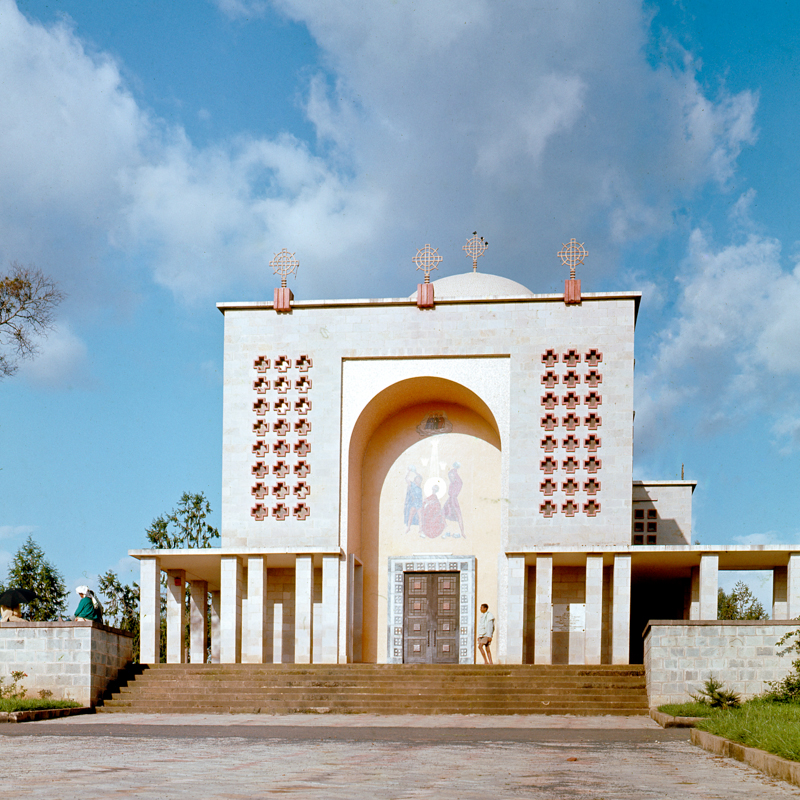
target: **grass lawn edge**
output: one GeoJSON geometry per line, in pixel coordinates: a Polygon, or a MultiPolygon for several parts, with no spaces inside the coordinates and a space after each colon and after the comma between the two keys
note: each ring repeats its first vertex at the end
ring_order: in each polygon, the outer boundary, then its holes
{"type": "Polygon", "coordinates": [[[693,728],[691,732],[691,739],[692,743],[712,753],[737,760],[763,772],[771,777],[783,780],[796,786],[800,787],[800,762],[792,761],[760,749],[746,746],[723,737],[693,728]]]}

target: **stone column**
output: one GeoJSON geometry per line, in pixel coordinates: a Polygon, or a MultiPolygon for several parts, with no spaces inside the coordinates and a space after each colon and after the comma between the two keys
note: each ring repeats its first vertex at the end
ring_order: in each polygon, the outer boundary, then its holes
{"type": "Polygon", "coordinates": [[[630,655],[630,619],[631,597],[631,555],[616,555],[614,559],[612,595],[612,664],[628,664],[630,655]]]}
{"type": "Polygon", "coordinates": [[[593,665],[601,663],[602,645],[603,591],[603,555],[589,555],[586,562],[585,593],[585,630],[584,663],[593,665]]]}
{"type": "Polygon", "coordinates": [[[267,559],[263,556],[249,556],[248,560],[247,577],[247,613],[242,658],[242,663],[264,663],[265,659],[267,639],[266,622],[267,568],[267,559]]]}
{"type": "Polygon", "coordinates": [[[314,659],[315,663],[338,663],[339,617],[339,579],[340,559],[339,555],[322,555],[322,599],[320,619],[321,628],[321,653],[315,655],[314,659]]]}
{"type": "Polygon", "coordinates": [[[786,620],[790,618],[788,614],[788,567],[773,567],[773,587],[772,620],[786,620]]]}
{"type": "Polygon", "coordinates": [[[210,616],[211,630],[211,663],[220,663],[221,641],[221,592],[218,590],[210,592],[211,600],[210,616]]]}
{"type": "Polygon", "coordinates": [[[701,620],[716,620],[718,609],[718,565],[719,557],[715,554],[705,554],[701,556],[699,575],[699,611],[701,620]]]}
{"type": "Polygon", "coordinates": [[[535,571],[535,610],[534,633],[534,664],[552,664],[552,597],[553,563],[552,555],[537,556],[535,571]]]}
{"type": "Polygon", "coordinates": [[[506,632],[505,663],[512,664],[522,664],[524,652],[525,617],[526,601],[526,583],[527,571],[524,555],[507,556],[508,580],[508,596],[506,613],[507,619],[505,628],[506,632]]]}
{"type": "Polygon", "coordinates": [[[193,665],[205,663],[207,658],[208,610],[208,599],[207,582],[203,581],[192,580],[190,584],[190,661],[193,665]]]}
{"type": "Polygon", "coordinates": [[[313,559],[312,555],[296,555],[295,580],[295,663],[312,663],[313,619],[313,580],[314,576],[313,559]]]}
{"type": "Polygon", "coordinates": [[[789,561],[787,569],[787,610],[789,619],[797,619],[800,615],[800,553],[792,553],[789,557],[789,561]]]}
{"type": "Polygon", "coordinates": [[[691,574],[690,597],[690,620],[698,620],[701,618],[700,613],[700,574],[699,567],[691,567],[691,574]]]}
{"type": "Polygon", "coordinates": [[[166,659],[167,663],[184,663],[186,659],[185,633],[186,625],[186,609],[185,596],[186,592],[185,571],[181,570],[167,570],[167,623],[166,627],[167,649],[166,659]]]}
{"type": "Polygon", "coordinates": [[[242,563],[238,556],[222,556],[221,561],[221,606],[220,625],[221,629],[220,644],[220,663],[240,663],[241,659],[243,572],[242,563]]]}
{"type": "Polygon", "coordinates": [[[145,664],[158,664],[160,660],[160,632],[161,616],[160,593],[160,560],[156,557],[146,557],[140,559],[140,663],[145,664]]]}

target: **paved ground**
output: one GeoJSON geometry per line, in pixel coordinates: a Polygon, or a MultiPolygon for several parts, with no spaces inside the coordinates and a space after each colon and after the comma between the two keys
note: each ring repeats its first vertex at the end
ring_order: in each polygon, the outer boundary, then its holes
{"type": "Polygon", "coordinates": [[[529,717],[302,715],[275,717],[256,715],[91,715],[50,722],[0,725],[0,799],[91,800],[95,798],[201,798],[235,800],[291,796],[305,800],[467,800],[488,798],[546,800],[680,800],[687,799],[762,800],[800,797],[799,790],[733,761],[716,757],[690,744],[687,730],[663,730],[646,717],[529,717]]]}

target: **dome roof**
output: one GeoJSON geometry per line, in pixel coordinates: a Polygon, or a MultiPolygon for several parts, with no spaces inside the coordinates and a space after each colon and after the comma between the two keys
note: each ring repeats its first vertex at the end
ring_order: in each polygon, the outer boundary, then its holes
{"type": "MultiPolygon", "coordinates": [[[[479,299],[495,297],[534,297],[533,293],[522,284],[500,276],[477,272],[468,272],[446,277],[433,281],[435,296],[436,300],[455,299],[479,299]]],[[[415,292],[410,299],[417,297],[415,292]]]]}

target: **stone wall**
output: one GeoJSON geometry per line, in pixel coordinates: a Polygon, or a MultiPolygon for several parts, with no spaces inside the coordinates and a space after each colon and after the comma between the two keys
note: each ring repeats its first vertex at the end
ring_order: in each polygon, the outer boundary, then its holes
{"type": "Polygon", "coordinates": [[[21,682],[30,697],[37,698],[41,690],[51,691],[53,699],[72,699],[85,706],[96,704],[109,684],[132,659],[132,636],[120,630],[88,621],[0,623],[0,674],[7,686],[11,681],[11,672],[22,671],[27,675],[21,682]]]}
{"type": "Polygon", "coordinates": [[[669,703],[682,703],[690,700],[689,693],[694,692],[712,675],[746,699],[767,690],[769,681],[780,680],[789,672],[793,658],[791,654],[779,655],[778,640],[787,632],[798,627],[797,621],[667,621],[650,621],[644,632],[644,664],[646,669],[648,698],[651,707],[669,703]]]}

